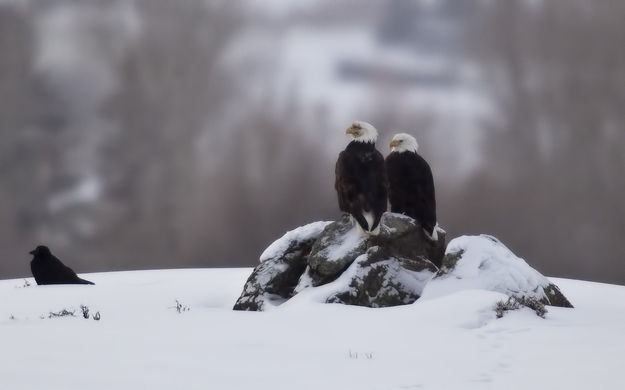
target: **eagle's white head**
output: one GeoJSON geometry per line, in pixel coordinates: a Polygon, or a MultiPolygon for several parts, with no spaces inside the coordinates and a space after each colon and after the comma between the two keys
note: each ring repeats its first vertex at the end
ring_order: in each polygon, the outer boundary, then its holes
{"type": "Polygon", "coordinates": [[[416,153],[419,146],[415,137],[405,133],[397,133],[393,138],[390,144],[391,151],[394,152],[399,152],[399,153],[407,151],[416,153]]]}
{"type": "Polygon", "coordinates": [[[366,122],[362,121],[354,121],[350,127],[346,130],[346,134],[350,134],[354,141],[360,142],[375,143],[377,139],[378,135],[376,128],[372,125],[366,122]]]}

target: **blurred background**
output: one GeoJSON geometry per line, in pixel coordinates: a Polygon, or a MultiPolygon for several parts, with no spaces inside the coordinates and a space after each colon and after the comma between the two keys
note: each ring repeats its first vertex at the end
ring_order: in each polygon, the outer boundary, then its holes
{"type": "Polygon", "coordinates": [[[254,266],[262,250],[286,231],[312,221],[337,219],[340,215],[333,186],[335,158],[348,142],[344,131],[354,119],[370,121],[381,131],[378,149],[385,155],[394,132],[410,132],[418,138],[421,154],[429,161],[435,175],[439,221],[451,238],[464,234],[491,233],[545,275],[625,284],[625,200],[625,1],[467,0],[311,1],[109,0],[0,0],[0,278],[30,277],[28,251],[43,242],[78,273],[153,268],[254,266]]]}

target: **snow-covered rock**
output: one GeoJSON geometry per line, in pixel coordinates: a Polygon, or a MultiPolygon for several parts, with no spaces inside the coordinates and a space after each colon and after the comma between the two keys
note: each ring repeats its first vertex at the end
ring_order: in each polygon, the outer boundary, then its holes
{"type": "Polygon", "coordinates": [[[349,283],[343,283],[339,290],[330,295],[325,301],[329,303],[339,303],[371,307],[386,307],[410,304],[416,301],[420,296],[426,284],[438,270],[436,266],[428,260],[420,257],[415,259],[403,258],[397,258],[389,255],[387,250],[377,247],[372,247],[364,254],[358,257],[345,272],[343,277],[349,278],[349,283]]]}
{"type": "Polygon", "coordinates": [[[310,267],[308,274],[314,286],[318,286],[335,280],[359,256],[365,253],[369,248],[376,247],[384,248],[389,257],[412,259],[426,259],[436,265],[441,263],[445,249],[445,232],[438,227],[438,240],[430,240],[417,221],[404,215],[391,213],[384,213],[381,219],[379,234],[373,235],[363,234],[350,219],[348,215],[344,215],[340,220],[328,225],[315,243],[310,253],[308,262],[310,267]]]}
{"type": "Polygon", "coordinates": [[[367,248],[367,237],[361,232],[346,213],[341,219],[328,225],[315,243],[308,258],[309,270],[313,286],[318,286],[334,280],[359,256],[365,252],[367,248]]]}
{"type": "Polygon", "coordinates": [[[439,268],[445,253],[446,241],[446,232],[437,225],[435,239],[433,239],[426,233],[418,222],[412,218],[404,215],[389,212],[383,214],[380,224],[380,234],[369,237],[368,247],[379,246],[388,249],[393,256],[412,259],[423,258],[427,259],[439,268]]]}
{"type": "Polygon", "coordinates": [[[332,223],[331,221],[321,221],[317,222],[314,222],[287,232],[279,239],[273,242],[260,256],[260,263],[270,259],[274,259],[282,257],[286,254],[294,252],[293,248],[300,246],[304,243],[309,242],[314,242],[328,225],[332,223]]]}
{"type": "Polygon", "coordinates": [[[572,307],[569,301],[560,291],[558,287],[512,252],[496,238],[486,235],[478,236],[462,236],[451,241],[448,246],[440,269],[436,275],[426,286],[422,295],[424,299],[434,298],[460,291],[477,289],[494,291],[517,297],[532,297],[547,305],[566,307],[572,307]]]}
{"type": "Polygon", "coordinates": [[[269,246],[260,257],[261,264],[255,268],[245,284],[242,294],[234,306],[234,310],[263,310],[269,305],[273,306],[281,303],[292,296],[294,289],[307,265],[307,257],[314,243],[323,230],[331,222],[314,222],[288,232],[269,246]]]}
{"type": "Polygon", "coordinates": [[[432,240],[414,219],[399,214],[385,213],[381,219],[379,235],[370,235],[357,228],[348,215],[335,222],[316,222],[290,232],[272,244],[261,256],[261,264],[255,268],[234,308],[238,310],[264,310],[280,304],[304,290],[332,284],[332,288],[324,297],[325,301],[373,307],[392,306],[411,303],[418,299],[426,283],[438,269],[435,264],[440,264],[444,254],[445,242],[445,232],[439,228],[437,240],[432,240]]]}

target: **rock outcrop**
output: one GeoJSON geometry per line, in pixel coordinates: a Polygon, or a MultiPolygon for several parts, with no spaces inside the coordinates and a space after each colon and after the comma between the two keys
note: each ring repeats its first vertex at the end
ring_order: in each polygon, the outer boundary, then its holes
{"type": "Polygon", "coordinates": [[[383,307],[410,304],[419,299],[430,299],[464,290],[488,290],[502,293],[515,298],[536,300],[548,306],[573,307],[557,286],[514,254],[495,238],[487,235],[459,237],[451,241],[445,250],[445,232],[438,227],[434,239],[424,232],[418,222],[404,215],[385,213],[382,217],[378,235],[363,233],[347,215],[334,222],[317,222],[291,231],[275,242],[261,255],[261,264],[256,267],[247,281],[242,294],[234,306],[234,310],[247,310],[262,311],[281,304],[295,295],[311,288],[316,301],[373,307],[383,307]]]}
{"type": "Polygon", "coordinates": [[[445,245],[445,231],[437,229],[437,240],[431,239],[414,219],[399,214],[385,213],[381,219],[379,235],[369,235],[358,229],[347,214],[339,220],[331,223],[321,222],[308,225],[290,232],[272,244],[261,256],[261,264],[255,268],[245,285],[243,293],[235,305],[234,310],[263,310],[281,303],[306,288],[316,287],[330,283],[342,276],[347,282],[328,298],[326,302],[336,302],[373,307],[384,307],[411,303],[418,299],[425,284],[438,269],[435,264],[440,264],[444,255],[445,245]]]}

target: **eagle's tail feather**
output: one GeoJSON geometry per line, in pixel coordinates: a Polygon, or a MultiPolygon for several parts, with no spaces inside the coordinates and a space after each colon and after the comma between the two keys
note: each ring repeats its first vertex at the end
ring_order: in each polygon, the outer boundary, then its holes
{"type": "Polygon", "coordinates": [[[373,221],[371,231],[372,231],[376,230],[379,226],[379,225],[381,218],[382,215],[380,214],[381,215],[376,215],[374,220],[373,221]]]}
{"type": "Polygon", "coordinates": [[[374,225],[376,224],[375,217],[373,213],[369,211],[367,211],[363,213],[363,216],[367,223],[367,226],[372,228],[366,229],[370,231],[374,229],[375,227],[374,225]]]}
{"type": "Polygon", "coordinates": [[[363,215],[359,213],[354,213],[356,214],[352,214],[352,216],[361,228],[366,232],[369,230],[368,227],[369,226],[367,221],[363,215]]]}
{"type": "Polygon", "coordinates": [[[435,226],[425,226],[423,227],[424,231],[432,241],[438,241],[438,234],[437,229],[438,225],[436,222],[435,226]]]}

